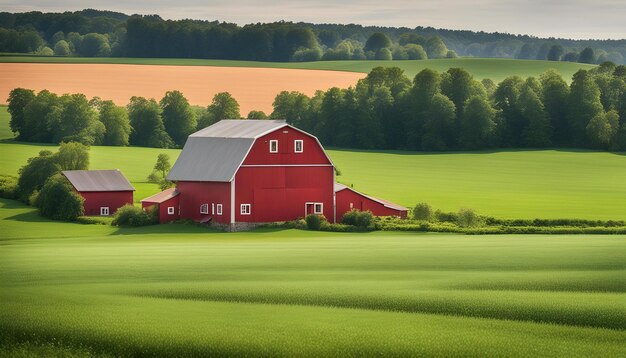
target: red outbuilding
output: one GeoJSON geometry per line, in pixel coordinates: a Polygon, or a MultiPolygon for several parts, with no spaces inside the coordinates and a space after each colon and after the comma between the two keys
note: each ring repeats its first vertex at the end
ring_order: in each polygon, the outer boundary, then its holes
{"type": "MultiPolygon", "coordinates": [[[[331,223],[344,214],[335,204],[335,172],[333,164],[316,137],[292,126],[281,120],[223,120],[215,124],[190,135],[180,155],[166,179],[176,182],[176,189],[163,192],[142,201],[144,207],[159,205],[161,223],[177,218],[190,219],[200,222],[209,222],[234,227],[239,224],[287,221],[304,217],[309,214],[323,214],[331,223]],[[165,207],[174,214],[164,213],[165,207]]],[[[394,210],[391,214],[381,210],[377,215],[396,215],[394,210]]]]}
{"type": "Polygon", "coordinates": [[[180,192],[175,188],[171,188],[141,200],[143,210],[158,210],[159,216],[159,221],[163,223],[179,219],[179,196],[180,192]]]}
{"type": "Polygon", "coordinates": [[[119,170],[70,170],[61,172],[72,185],[78,194],[84,198],[84,209],[85,215],[92,216],[96,215],[107,216],[114,214],[121,206],[133,203],[133,194],[135,189],[122,174],[119,170]]]}
{"type": "Polygon", "coordinates": [[[370,211],[376,216],[395,216],[403,218],[407,218],[408,209],[404,207],[387,201],[363,194],[345,185],[336,182],[335,186],[335,190],[337,214],[337,220],[340,221],[344,214],[352,209],[356,209],[362,211],[370,211]]]}

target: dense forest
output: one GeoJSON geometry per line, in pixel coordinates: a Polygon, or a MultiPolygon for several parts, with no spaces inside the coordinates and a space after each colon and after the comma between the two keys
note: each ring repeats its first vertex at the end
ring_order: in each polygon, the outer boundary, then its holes
{"type": "MultiPolygon", "coordinates": [[[[283,91],[276,96],[272,113],[268,115],[260,111],[251,111],[246,118],[262,120],[268,118],[285,119],[290,123],[317,136],[324,145],[348,148],[418,150],[429,151],[475,150],[494,148],[540,148],[555,147],[588,148],[617,151],[626,151],[626,66],[606,62],[590,71],[580,70],[574,75],[570,85],[555,71],[547,71],[538,78],[509,77],[497,84],[490,80],[477,81],[464,69],[452,68],[442,74],[426,68],[411,81],[398,67],[374,69],[355,86],[345,89],[335,88],[317,92],[311,97],[301,93],[283,91]]],[[[134,96],[125,108],[99,98],[88,99],[82,94],[57,95],[45,90],[37,93],[31,90],[18,88],[12,91],[9,98],[10,125],[18,140],[56,143],[74,141],[89,145],[132,145],[156,147],[181,147],[189,134],[223,119],[241,118],[238,101],[226,92],[216,94],[208,107],[192,106],[180,91],[168,91],[160,101],[134,96]]]]}
{"type": "Polygon", "coordinates": [[[619,64],[626,64],[626,40],[593,40],[545,39],[524,35],[439,29],[428,27],[404,28],[330,24],[318,24],[283,22],[249,24],[244,26],[216,21],[186,20],[164,20],[157,15],[128,15],[114,12],[89,9],[81,11],[60,13],[27,12],[23,13],[0,13],[0,53],[33,53],[41,55],[199,58],[274,61],[357,60],[365,59],[402,60],[464,56],[533,59],[594,63],[609,61],[619,64]]]}

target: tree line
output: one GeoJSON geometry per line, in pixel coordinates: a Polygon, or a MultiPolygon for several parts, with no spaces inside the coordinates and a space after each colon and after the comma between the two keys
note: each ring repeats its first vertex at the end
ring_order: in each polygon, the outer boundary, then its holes
{"type": "Polygon", "coordinates": [[[273,61],[357,60],[366,59],[397,60],[437,58],[463,56],[494,57],[599,63],[607,61],[626,64],[626,40],[592,40],[544,39],[523,35],[439,29],[418,26],[414,28],[283,22],[249,24],[244,26],[225,22],[193,20],[163,20],[157,15],[141,16],[88,9],[82,11],[58,13],[29,12],[23,13],[0,12],[0,52],[36,53],[42,55],[59,55],[200,58],[273,61]]]}
{"type": "MultiPolygon", "coordinates": [[[[464,69],[452,68],[442,74],[426,68],[411,81],[398,67],[376,68],[354,86],[346,89],[334,88],[308,96],[302,93],[284,91],[278,94],[273,103],[273,111],[268,115],[261,111],[251,111],[246,117],[250,119],[282,119],[317,136],[325,145],[349,148],[439,151],[534,147],[577,147],[619,151],[626,150],[626,66],[607,62],[589,71],[580,70],[574,74],[570,85],[556,72],[549,70],[537,78],[512,76],[497,84],[488,79],[477,81],[464,69]]],[[[134,96],[125,108],[98,98],[88,100],[82,93],[58,96],[45,90],[35,94],[32,90],[17,88],[9,96],[10,127],[21,141],[56,143],[74,141],[89,145],[133,145],[165,148],[183,146],[189,134],[223,119],[241,119],[238,102],[227,92],[217,93],[208,107],[192,106],[180,91],[168,91],[160,101],[134,96]]]]}

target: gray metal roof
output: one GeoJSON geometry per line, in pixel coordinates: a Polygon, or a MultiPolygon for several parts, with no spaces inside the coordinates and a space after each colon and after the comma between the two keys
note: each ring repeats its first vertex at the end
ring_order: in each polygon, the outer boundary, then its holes
{"type": "Polygon", "coordinates": [[[70,170],[61,172],[67,178],[77,191],[81,192],[98,191],[134,191],[134,188],[122,174],[119,170],[70,170]]]}
{"type": "Polygon", "coordinates": [[[234,120],[230,119],[220,121],[212,125],[190,135],[190,137],[237,138],[246,138],[253,139],[287,125],[286,121],[282,120],[234,120]]]}

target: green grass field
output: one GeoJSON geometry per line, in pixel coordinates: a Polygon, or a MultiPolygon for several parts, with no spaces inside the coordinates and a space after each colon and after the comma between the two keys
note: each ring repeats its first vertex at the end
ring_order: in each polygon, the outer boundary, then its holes
{"type": "Polygon", "coordinates": [[[368,73],[373,68],[379,66],[389,67],[394,66],[402,68],[411,79],[421,70],[428,68],[443,72],[453,67],[460,67],[464,68],[478,79],[489,78],[498,82],[511,75],[518,75],[523,77],[537,76],[549,69],[556,69],[568,83],[573,75],[578,69],[589,69],[596,66],[592,65],[566,62],[488,58],[468,58],[400,61],[324,61],[297,63],[243,61],[223,60],[189,59],[130,58],[115,58],[109,57],[101,58],[63,57],[15,56],[6,56],[0,56],[0,63],[99,63],[196,66],[249,67],[275,68],[313,69],[331,70],[368,73]]]}
{"type": "Polygon", "coordinates": [[[165,225],[134,229],[119,229],[108,226],[50,222],[38,217],[32,209],[12,201],[0,200],[0,301],[0,338],[4,343],[0,355],[70,355],[105,354],[130,356],[253,355],[291,356],[420,355],[457,356],[622,356],[626,355],[624,309],[626,236],[475,236],[378,232],[365,234],[345,234],[284,230],[260,230],[243,233],[217,233],[195,226],[165,225]]]}

